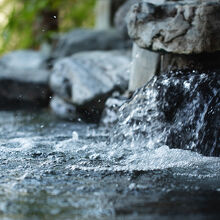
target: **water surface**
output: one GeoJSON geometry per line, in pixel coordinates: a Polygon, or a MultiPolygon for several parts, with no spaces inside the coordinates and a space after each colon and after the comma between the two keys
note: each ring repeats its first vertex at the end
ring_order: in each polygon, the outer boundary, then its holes
{"type": "Polygon", "coordinates": [[[75,123],[60,121],[45,110],[39,113],[17,112],[0,112],[0,219],[104,219],[206,219],[219,219],[220,215],[220,158],[206,157],[189,151],[174,149],[170,149],[166,146],[162,146],[156,149],[147,149],[140,142],[140,146],[129,144],[109,144],[109,136],[113,133],[106,128],[88,125],[81,122],[75,123]]]}

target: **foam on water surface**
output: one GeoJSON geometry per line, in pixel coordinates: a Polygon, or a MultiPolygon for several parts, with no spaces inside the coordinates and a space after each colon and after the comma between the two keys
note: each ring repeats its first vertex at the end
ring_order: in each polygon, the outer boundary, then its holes
{"type": "MultiPolygon", "coordinates": [[[[165,145],[154,148],[148,148],[140,142],[139,146],[136,142],[122,142],[114,143],[109,140],[111,132],[103,127],[98,128],[94,125],[88,125],[81,123],[70,123],[56,120],[46,112],[36,113],[24,113],[0,112],[0,124],[6,128],[0,130],[0,218],[17,219],[41,219],[43,215],[45,219],[68,219],[72,218],[79,219],[111,219],[119,215],[125,218],[129,217],[133,219],[133,213],[141,211],[139,215],[144,218],[151,213],[158,215],[163,212],[163,202],[176,198],[168,193],[175,191],[179,192],[185,191],[180,197],[186,199],[193,193],[211,191],[208,195],[201,194],[200,199],[201,203],[192,203],[200,208],[204,197],[213,198],[212,192],[218,193],[220,186],[220,162],[219,158],[206,157],[194,152],[177,149],[170,149],[165,145]],[[124,214],[123,210],[129,211],[130,214],[124,214]],[[159,205],[155,210],[155,200],[159,205]],[[134,208],[138,206],[144,208],[134,208]],[[147,202],[146,206],[142,205],[147,202]]],[[[169,210],[174,210],[171,203],[169,210]]]]}

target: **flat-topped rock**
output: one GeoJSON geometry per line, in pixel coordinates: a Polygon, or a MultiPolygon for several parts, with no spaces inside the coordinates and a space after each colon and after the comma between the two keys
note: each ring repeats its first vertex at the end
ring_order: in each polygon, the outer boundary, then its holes
{"type": "Polygon", "coordinates": [[[48,104],[50,92],[48,82],[50,71],[46,67],[46,57],[39,52],[30,50],[20,50],[7,54],[0,59],[0,108],[16,108],[21,107],[21,108],[35,105],[38,106],[44,106],[48,104]]]}
{"type": "Polygon", "coordinates": [[[212,53],[220,50],[220,2],[217,0],[197,0],[161,1],[158,5],[154,4],[156,1],[149,2],[148,0],[143,1],[134,5],[131,9],[127,19],[129,35],[139,47],[157,51],[164,51],[179,54],[189,54],[212,53]]]}

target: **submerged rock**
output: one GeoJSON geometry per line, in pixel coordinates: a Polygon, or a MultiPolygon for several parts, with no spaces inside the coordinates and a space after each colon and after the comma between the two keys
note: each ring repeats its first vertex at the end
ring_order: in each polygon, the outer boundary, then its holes
{"type": "Polygon", "coordinates": [[[78,29],[71,31],[62,35],[58,38],[58,41],[52,52],[52,57],[56,58],[69,56],[74,54],[78,52],[96,50],[105,50],[122,49],[127,48],[131,46],[130,42],[124,40],[123,36],[119,33],[114,30],[103,30],[78,29]]]}
{"type": "Polygon", "coordinates": [[[122,92],[126,90],[128,85],[129,73],[128,69],[129,67],[130,59],[126,52],[115,51],[107,52],[95,51],[93,52],[84,52],[76,54],[70,57],[59,60],[55,65],[50,80],[50,85],[53,92],[63,99],[77,106],[78,111],[85,112],[82,114],[90,115],[92,118],[92,115],[100,114],[104,107],[105,100],[111,95],[113,91],[118,91],[122,92]]]}
{"type": "Polygon", "coordinates": [[[9,108],[28,107],[33,108],[33,106],[44,106],[48,104],[50,92],[48,82],[50,72],[48,70],[46,66],[46,61],[47,57],[43,56],[40,52],[29,50],[23,50],[10,53],[4,56],[0,60],[0,108],[9,108]]]}
{"type": "Polygon", "coordinates": [[[125,104],[121,107],[119,121],[114,131],[114,142],[124,142],[128,144],[146,146],[146,150],[166,145],[172,148],[176,148],[192,150],[210,156],[220,156],[220,99],[220,78],[219,72],[200,73],[196,71],[178,71],[174,72],[170,72],[153,78],[147,85],[136,92],[130,102],[125,104]]]}

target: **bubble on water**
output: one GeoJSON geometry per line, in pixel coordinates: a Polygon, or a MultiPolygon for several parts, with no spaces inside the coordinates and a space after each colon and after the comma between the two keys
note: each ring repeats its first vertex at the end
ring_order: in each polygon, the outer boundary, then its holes
{"type": "Polygon", "coordinates": [[[136,184],[135,183],[131,183],[129,186],[129,190],[134,190],[136,186],[136,184]]]}

